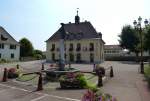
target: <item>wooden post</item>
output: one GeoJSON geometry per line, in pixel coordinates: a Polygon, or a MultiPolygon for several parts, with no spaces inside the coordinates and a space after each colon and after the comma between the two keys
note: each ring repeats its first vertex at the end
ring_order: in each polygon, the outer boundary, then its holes
{"type": "Polygon", "coordinates": [[[2,82],[6,82],[7,80],[7,68],[4,68],[4,72],[2,82]]]}
{"type": "Polygon", "coordinates": [[[42,69],[40,70],[44,70],[44,63],[42,63],[42,69]]]}
{"type": "Polygon", "coordinates": [[[98,87],[102,87],[103,85],[102,77],[102,73],[103,72],[99,71],[98,76],[98,87]]]}
{"type": "Polygon", "coordinates": [[[111,65],[110,69],[111,67],[110,73],[110,77],[114,77],[113,68],[111,65]]]}
{"type": "Polygon", "coordinates": [[[42,74],[40,72],[39,74],[39,78],[38,82],[37,91],[43,90],[42,78],[42,74]]]}

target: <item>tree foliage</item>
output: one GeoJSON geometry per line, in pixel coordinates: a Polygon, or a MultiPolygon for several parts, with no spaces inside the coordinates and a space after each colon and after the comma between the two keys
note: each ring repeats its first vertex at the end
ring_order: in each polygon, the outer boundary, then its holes
{"type": "Polygon", "coordinates": [[[34,49],[32,43],[26,38],[22,38],[19,42],[21,46],[20,47],[20,56],[23,57],[32,56],[33,55],[33,51],[34,49]]]}
{"type": "Polygon", "coordinates": [[[45,58],[45,56],[41,50],[34,50],[33,55],[36,59],[40,59],[45,58]]]}
{"type": "Polygon", "coordinates": [[[145,49],[149,51],[150,54],[150,26],[149,26],[146,31],[145,36],[144,43],[145,49]]]}
{"type": "Polygon", "coordinates": [[[127,49],[132,52],[138,53],[139,51],[139,43],[140,43],[138,35],[135,30],[134,28],[129,25],[127,25],[123,27],[122,30],[121,34],[119,35],[120,39],[119,42],[122,48],[127,49]]]}
{"type": "Polygon", "coordinates": [[[34,54],[38,54],[43,55],[42,51],[40,50],[34,50],[34,54]]]}

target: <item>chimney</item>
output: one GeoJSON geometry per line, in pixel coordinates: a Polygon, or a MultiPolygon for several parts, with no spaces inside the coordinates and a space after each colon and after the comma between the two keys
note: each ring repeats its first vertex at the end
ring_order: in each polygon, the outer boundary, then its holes
{"type": "Polygon", "coordinates": [[[99,37],[102,39],[102,33],[100,32],[98,32],[99,37]]]}

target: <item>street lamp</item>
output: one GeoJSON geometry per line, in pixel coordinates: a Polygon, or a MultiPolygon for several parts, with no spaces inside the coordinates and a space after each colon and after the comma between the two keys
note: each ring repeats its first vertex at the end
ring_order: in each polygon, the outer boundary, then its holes
{"type": "MultiPolygon", "coordinates": [[[[144,69],[143,56],[143,40],[142,29],[141,22],[142,24],[142,19],[139,15],[138,21],[138,23],[135,19],[133,23],[135,28],[138,32],[140,36],[140,51],[141,55],[140,60],[141,74],[144,74],[144,69]]],[[[148,20],[146,18],[144,22],[145,26],[148,24],[148,20]]]]}

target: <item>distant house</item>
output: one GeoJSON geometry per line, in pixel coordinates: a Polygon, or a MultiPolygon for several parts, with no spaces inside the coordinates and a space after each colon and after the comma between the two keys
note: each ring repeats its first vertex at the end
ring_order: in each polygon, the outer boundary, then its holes
{"type": "Polygon", "coordinates": [[[4,28],[0,26],[0,59],[3,59],[11,61],[18,61],[20,57],[20,46],[18,42],[7,32],[4,28]]]}
{"type": "MultiPolygon", "coordinates": [[[[104,61],[104,45],[105,43],[102,38],[102,34],[101,33],[97,33],[96,31],[90,22],[86,21],[84,22],[80,22],[80,18],[77,13],[77,15],[75,17],[75,23],[72,23],[70,22],[66,24],[64,24],[65,36],[65,60],[69,62],[81,62],[96,63],[100,63],[104,61]]],[[[61,35],[61,31],[62,27],[61,26],[46,42],[46,57],[47,61],[51,61],[52,62],[56,60],[59,60],[60,54],[59,49],[60,47],[59,42],[61,35]]]]}
{"type": "Polygon", "coordinates": [[[122,48],[118,45],[105,45],[104,47],[104,51],[105,57],[111,57],[114,56],[112,57],[117,56],[122,56],[123,54],[123,48],[122,48]]]}

